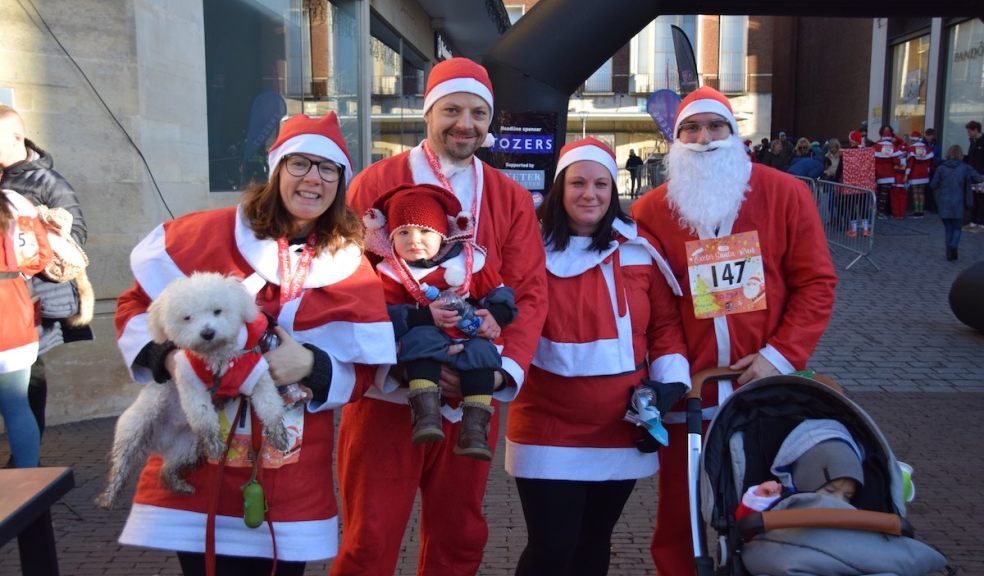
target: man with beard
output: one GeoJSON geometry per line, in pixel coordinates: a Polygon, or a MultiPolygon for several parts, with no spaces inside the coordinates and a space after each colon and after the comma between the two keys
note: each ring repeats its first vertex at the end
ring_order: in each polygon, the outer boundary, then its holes
{"type": "MultiPolygon", "coordinates": [[[[444,365],[440,381],[445,441],[415,445],[411,441],[411,414],[407,399],[409,387],[396,368],[382,387],[369,391],[368,397],[343,409],[338,441],[338,473],[344,525],[341,552],[331,565],[331,575],[388,576],[394,574],[406,525],[419,486],[421,494],[419,576],[463,576],[477,573],[489,532],[481,509],[491,462],[457,456],[452,451],[459,431],[461,391],[458,374],[444,365]]],[[[472,271],[491,266],[515,292],[519,320],[502,330],[502,369],[495,374],[494,402],[512,400],[521,386],[538,341],[547,312],[545,255],[530,193],[473,154],[488,141],[493,105],[492,85],[485,68],[467,59],[455,57],[435,65],[429,76],[423,104],[428,137],[411,150],[376,163],[358,175],[351,185],[350,204],[362,213],[383,193],[402,183],[431,184],[452,191],[475,223],[475,242],[486,250],[475,250],[472,271]]],[[[427,274],[457,254],[439,254],[427,265],[410,269],[427,274]]],[[[492,419],[488,443],[495,449],[499,418],[492,419]]]]}
{"type": "MultiPolygon", "coordinates": [[[[692,371],[724,366],[742,374],[737,379],[703,387],[704,420],[712,419],[718,405],[737,387],[754,379],[803,369],[828,322],[833,307],[836,276],[827,248],[818,213],[806,186],[794,178],[762,164],[750,162],[739,137],[737,123],[728,100],[716,90],[704,86],[687,96],[677,108],[676,138],[666,159],[668,182],[639,200],[630,211],[642,229],[656,238],[684,292],[679,301],[692,371]]],[[[693,574],[694,564],[688,508],[686,457],[687,440],[683,414],[671,412],[665,417],[671,443],[661,451],[658,518],[651,549],[660,576],[693,574]]]]}

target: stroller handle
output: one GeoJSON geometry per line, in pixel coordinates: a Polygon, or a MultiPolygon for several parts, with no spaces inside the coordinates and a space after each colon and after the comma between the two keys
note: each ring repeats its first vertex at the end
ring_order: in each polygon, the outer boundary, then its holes
{"type": "Polygon", "coordinates": [[[822,509],[821,508],[770,511],[750,514],[738,523],[739,532],[748,540],[753,536],[768,530],[791,528],[826,528],[849,529],[881,533],[889,535],[914,537],[914,529],[906,519],[896,514],[860,510],[838,509],[822,509]]]}
{"type": "MultiPolygon", "coordinates": [[[[734,379],[740,376],[742,372],[733,370],[727,367],[715,367],[700,371],[692,376],[692,386],[687,395],[687,399],[697,399],[701,398],[703,386],[709,382],[730,379],[734,379]]],[[[840,393],[844,392],[843,387],[829,376],[819,373],[814,373],[811,379],[824,385],[840,393]]]]}

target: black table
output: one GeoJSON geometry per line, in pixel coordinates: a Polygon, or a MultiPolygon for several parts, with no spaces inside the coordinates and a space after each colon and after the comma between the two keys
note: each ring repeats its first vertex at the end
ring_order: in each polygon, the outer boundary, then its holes
{"type": "Polygon", "coordinates": [[[0,470],[0,546],[17,536],[21,561],[22,574],[34,576],[59,576],[54,535],[51,520],[50,507],[75,486],[72,469],[63,467],[44,468],[8,469],[0,470]]]}

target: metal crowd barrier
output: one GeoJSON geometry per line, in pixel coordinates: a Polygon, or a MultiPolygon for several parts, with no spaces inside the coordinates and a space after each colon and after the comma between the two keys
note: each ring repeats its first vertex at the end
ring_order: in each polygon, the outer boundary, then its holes
{"type": "Polygon", "coordinates": [[[881,269],[870,257],[874,245],[876,214],[876,197],[873,190],[824,180],[815,180],[796,176],[810,188],[823,226],[824,233],[831,251],[844,250],[857,256],[844,268],[849,269],[862,258],[868,261],[877,270],[881,269]]]}
{"type": "Polygon", "coordinates": [[[662,170],[662,162],[646,164],[637,168],[637,173],[638,189],[634,191],[631,188],[631,175],[629,170],[621,167],[618,172],[618,179],[617,184],[620,198],[626,198],[635,199],[648,191],[657,187],[663,183],[665,179],[662,170]]]}

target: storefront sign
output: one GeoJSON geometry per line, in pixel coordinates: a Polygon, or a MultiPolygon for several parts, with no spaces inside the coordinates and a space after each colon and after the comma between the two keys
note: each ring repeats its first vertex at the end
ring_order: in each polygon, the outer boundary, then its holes
{"type": "MultiPolygon", "coordinates": [[[[548,187],[547,176],[552,173],[556,155],[555,134],[557,119],[555,113],[541,112],[524,112],[520,113],[504,111],[500,117],[500,127],[494,133],[495,139],[492,151],[495,165],[511,178],[530,191],[543,191],[548,187]]],[[[542,199],[542,192],[534,195],[538,199],[542,199]]]]}

